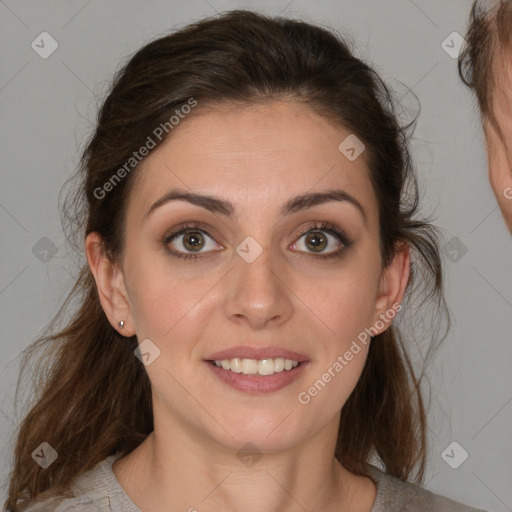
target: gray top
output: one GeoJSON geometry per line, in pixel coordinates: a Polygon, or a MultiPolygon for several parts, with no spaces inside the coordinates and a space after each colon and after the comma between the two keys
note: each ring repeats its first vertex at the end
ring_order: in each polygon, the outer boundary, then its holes
{"type": "MultiPolygon", "coordinates": [[[[118,453],[108,457],[91,469],[75,478],[69,487],[75,497],[65,497],[49,498],[38,503],[32,502],[24,512],[142,512],[139,508],[132,502],[116,478],[112,470],[112,463],[124,454],[118,453]]],[[[432,493],[414,484],[404,482],[386,474],[374,466],[368,465],[369,473],[377,488],[377,496],[371,512],[486,512],[479,509],[469,507],[432,493]]]]}

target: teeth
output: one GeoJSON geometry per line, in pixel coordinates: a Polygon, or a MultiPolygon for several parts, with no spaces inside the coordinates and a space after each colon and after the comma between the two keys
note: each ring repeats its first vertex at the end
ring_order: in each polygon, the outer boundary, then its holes
{"type": "Polygon", "coordinates": [[[239,358],[235,358],[231,360],[230,361],[230,370],[236,373],[241,373],[242,371],[242,360],[239,358]]]}
{"type": "Polygon", "coordinates": [[[283,358],[278,358],[274,360],[274,372],[280,372],[284,370],[285,366],[285,359],[283,358]]]}
{"type": "Polygon", "coordinates": [[[291,369],[297,367],[299,363],[293,360],[281,358],[256,360],[254,359],[249,359],[233,358],[235,359],[215,360],[214,362],[217,367],[232,371],[236,373],[242,373],[246,375],[258,375],[265,376],[291,369]]]}

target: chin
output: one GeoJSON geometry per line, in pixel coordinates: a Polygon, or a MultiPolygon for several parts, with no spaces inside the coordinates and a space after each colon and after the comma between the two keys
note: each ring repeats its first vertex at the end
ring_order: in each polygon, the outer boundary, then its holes
{"type": "Polygon", "coordinates": [[[299,444],[305,432],[299,430],[292,418],[296,413],[288,411],[271,413],[267,411],[263,414],[255,412],[248,415],[246,412],[243,416],[226,418],[222,425],[229,433],[217,425],[214,437],[216,441],[234,451],[249,449],[253,446],[261,452],[276,452],[289,449],[299,444]]]}

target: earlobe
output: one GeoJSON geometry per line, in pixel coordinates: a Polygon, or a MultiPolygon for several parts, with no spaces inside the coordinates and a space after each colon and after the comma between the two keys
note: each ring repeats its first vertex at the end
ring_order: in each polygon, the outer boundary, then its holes
{"type": "Polygon", "coordinates": [[[401,308],[401,304],[408,284],[410,273],[410,256],[409,245],[404,242],[400,242],[396,247],[394,257],[388,266],[382,271],[376,303],[374,318],[374,325],[381,325],[383,322],[385,325],[382,329],[378,328],[379,333],[384,331],[388,328],[396,314],[401,308]]]}
{"type": "Polygon", "coordinates": [[[116,263],[111,261],[104,252],[101,236],[94,231],[87,236],[85,246],[88,263],[95,280],[98,293],[102,307],[109,321],[114,328],[124,336],[129,337],[135,334],[134,324],[130,306],[124,283],[124,277],[122,272],[116,263]]]}

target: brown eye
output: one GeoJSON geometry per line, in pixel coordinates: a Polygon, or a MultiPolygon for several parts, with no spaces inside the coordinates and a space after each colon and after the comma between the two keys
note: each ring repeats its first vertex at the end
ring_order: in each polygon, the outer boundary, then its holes
{"type": "Polygon", "coordinates": [[[324,221],[318,221],[303,228],[295,242],[291,247],[293,251],[303,253],[307,256],[313,256],[318,260],[324,260],[342,257],[353,244],[353,240],[347,236],[346,232],[334,224],[324,221]]]}
{"type": "Polygon", "coordinates": [[[175,255],[185,256],[195,256],[195,254],[201,254],[217,249],[221,248],[209,234],[197,229],[184,229],[176,233],[165,236],[163,242],[170,252],[175,255]]]}
{"type": "Polygon", "coordinates": [[[197,251],[201,249],[204,245],[204,237],[202,233],[198,232],[188,232],[183,235],[183,244],[186,249],[192,251],[197,251]]]}
{"type": "Polygon", "coordinates": [[[327,237],[322,234],[322,232],[316,231],[312,231],[306,235],[305,240],[306,245],[314,252],[320,252],[324,250],[327,245],[328,241],[327,242],[327,237]]]}
{"type": "Polygon", "coordinates": [[[346,237],[341,233],[339,233],[332,228],[326,226],[325,228],[317,227],[313,229],[310,229],[302,234],[294,245],[295,250],[309,254],[317,253],[320,256],[328,256],[337,254],[350,244],[346,241],[346,237]]]}

